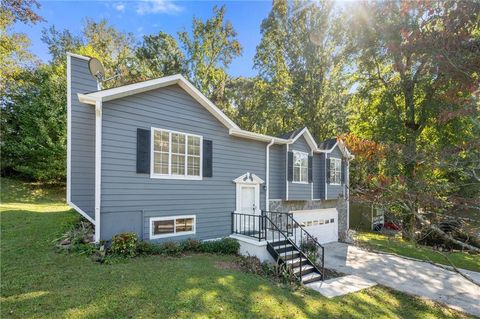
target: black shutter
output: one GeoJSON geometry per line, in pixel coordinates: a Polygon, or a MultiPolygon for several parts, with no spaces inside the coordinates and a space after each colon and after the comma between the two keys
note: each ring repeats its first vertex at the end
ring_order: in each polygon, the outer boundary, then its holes
{"type": "Polygon", "coordinates": [[[213,175],[213,145],[211,140],[205,140],[204,138],[203,143],[203,159],[202,157],[203,165],[203,177],[212,177],[213,175]]]}
{"type": "Polygon", "coordinates": [[[327,184],[330,184],[330,158],[326,158],[326,178],[327,184]]]}
{"type": "Polygon", "coordinates": [[[311,183],[313,182],[313,156],[308,156],[308,182],[311,183]]]}
{"type": "Polygon", "coordinates": [[[290,182],[294,181],[293,180],[293,151],[292,153],[291,151],[287,153],[288,159],[288,176],[287,180],[290,182]]]}
{"type": "Polygon", "coordinates": [[[341,184],[345,184],[345,179],[346,167],[346,163],[343,159],[341,162],[341,184]]]}
{"type": "Polygon", "coordinates": [[[137,174],[150,174],[150,151],[151,135],[151,131],[149,130],[137,128],[137,147],[136,170],[137,174]]]}

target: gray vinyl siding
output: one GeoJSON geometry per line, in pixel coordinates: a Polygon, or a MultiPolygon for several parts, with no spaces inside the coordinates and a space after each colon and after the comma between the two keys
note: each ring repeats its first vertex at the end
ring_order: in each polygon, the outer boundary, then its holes
{"type": "MultiPolygon", "coordinates": [[[[340,196],[343,196],[344,184],[338,185],[327,184],[327,199],[336,199],[340,196]]],[[[342,154],[338,146],[332,151],[332,152],[328,154],[328,158],[337,158],[341,159],[342,158],[342,154]]]]}
{"type": "MultiPolygon", "coordinates": [[[[289,186],[288,195],[288,200],[311,200],[311,183],[303,184],[288,182],[289,186]]],[[[294,143],[289,146],[289,151],[299,151],[308,153],[310,156],[311,152],[311,149],[304,137],[304,136],[299,137],[294,143]]]]}
{"type": "Polygon", "coordinates": [[[71,194],[71,202],[81,209],[91,217],[94,218],[95,189],[95,112],[93,106],[80,103],[76,94],[97,90],[97,85],[95,80],[90,74],[88,70],[88,61],[80,59],[75,57],[71,57],[71,142],[71,186],[70,190],[71,194]]]}
{"type": "Polygon", "coordinates": [[[313,194],[314,199],[325,199],[325,155],[322,153],[314,153],[313,165],[313,169],[314,195],[313,194]]]}
{"type": "Polygon", "coordinates": [[[286,167],[286,147],[283,145],[272,145],[270,148],[270,167],[269,165],[270,173],[270,183],[269,187],[270,193],[270,199],[285,199],[286,167]]]}
{"type": "MultiPolygon", "coordinates": [[[[143,239],[149,239],[149,218],[180,215],[196,215],[196,235],[170,237],[165,240],[179,240],[185,238],[210,239],[226,236],[231,233],[231,212],[236,209],[236,186],[233,180],[247,172],[254,173],[265,181],[265,155],[266,143],[230,136],[226,127],[182,89],[175,85],[103,103],[102,146],[101,239],[109,239],[116,233],[131,231],[138,233],[143,239]],[[213,177],[196,180],[152,179],[149,174],[136,174],[136,128],[148,129],[152,127],[160,128],[200,135],[205,139],[213,141],[213,177]]],[[[260,185],[260,207],[265,208],[265,189],[260,185]]]]}

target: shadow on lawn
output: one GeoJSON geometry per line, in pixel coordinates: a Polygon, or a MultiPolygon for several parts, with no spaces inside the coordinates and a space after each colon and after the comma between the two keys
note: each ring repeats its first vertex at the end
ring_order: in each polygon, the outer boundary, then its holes
{"type": "Polygon", "coordinates": [[[2,212],[1,318],[43,317],[48,318],[97,318],[142,317],[175,318],[205,317],[240,318],[334,318],[343,317],[347,318],[382,317],[446,317],[442,310],[429,307],[416,299],[381,288],[373,288],[368,291],[332,299],[327,299],[312,291],[293,291],[277,286],[264,278],[229,269],[218,269],[215,265],[217,260],[230,261],[234,256],[190,255],[178,258],[155,256],[135,258],[124,263],[106,266],[94,263],[84,256],[56,254],[53,250],[51,242],[60,231],[61,225],[73,218],[71,211],[58,212],[16,211],[2,212]]]}

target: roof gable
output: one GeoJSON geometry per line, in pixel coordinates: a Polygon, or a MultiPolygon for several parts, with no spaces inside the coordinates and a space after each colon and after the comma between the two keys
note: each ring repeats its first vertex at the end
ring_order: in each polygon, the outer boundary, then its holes
{"type": "Polygon", "coordinates": [[[229,118],[205,96],[180,74],[173,75],[161,78],[127,85],[109,89],[82,94],[77,94],[80,102],[94,105],[97,101],[102,102],[109,101],[132,95],[165,87],[177,84],[183,89],[199,103],[203,106],[216,118],[229,129],[241,129],[229,118]]]}

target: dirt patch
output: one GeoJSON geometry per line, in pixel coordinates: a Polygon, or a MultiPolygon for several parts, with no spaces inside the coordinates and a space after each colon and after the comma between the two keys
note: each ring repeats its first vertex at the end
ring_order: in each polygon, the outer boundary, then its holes
{"type": "Polygon", "coordinates": [[[241,270],[241,266],[239,263],[228,261],[218,261],[216,262],[215,263],[215,267],[219,269],[230,270],[241,270]]]}

